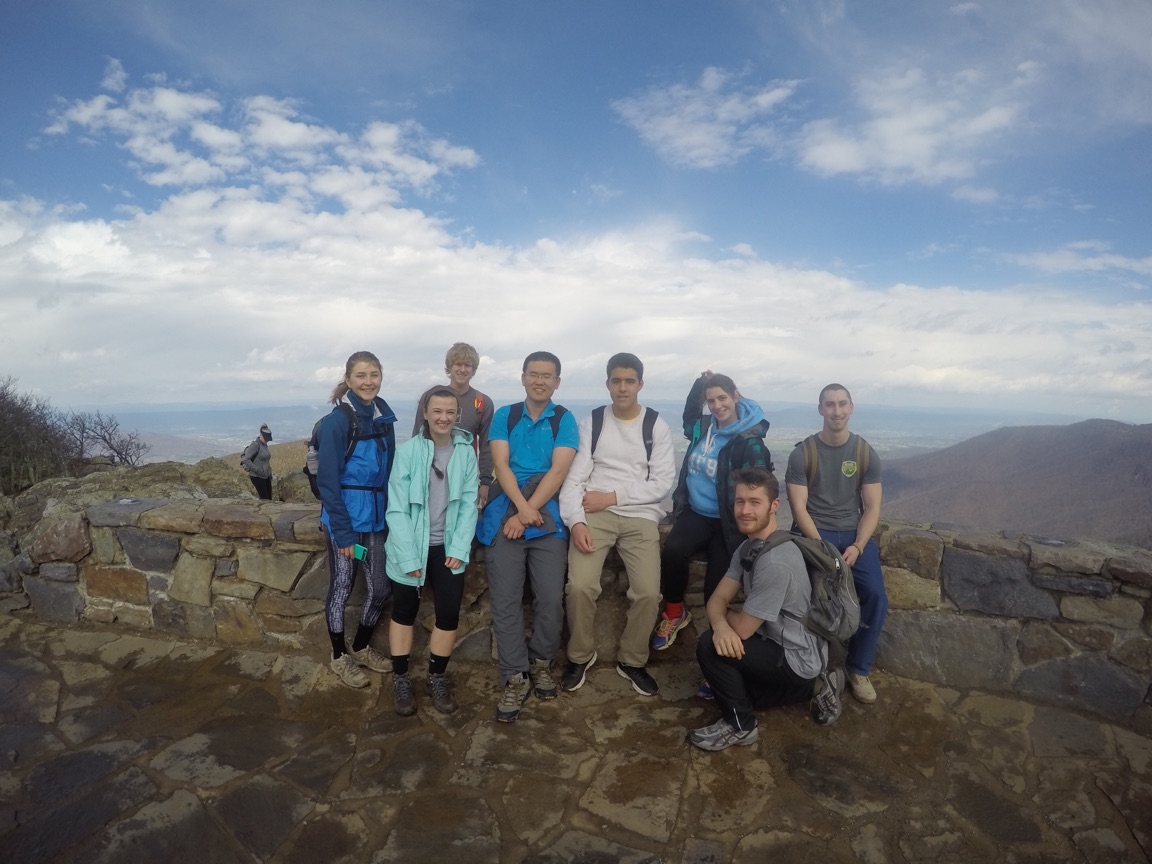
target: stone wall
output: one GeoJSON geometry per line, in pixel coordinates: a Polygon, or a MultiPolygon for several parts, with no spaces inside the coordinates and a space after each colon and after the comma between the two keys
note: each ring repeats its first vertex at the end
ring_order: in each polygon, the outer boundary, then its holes
{"type": "MultiPolygon", "coordinates": [[[[928,530],[887,522],[877,531],[892,609],[880,645],[877,667],[892,673],[947,686],[1017,693],[1032,701],[1087,711],[1127,725],[1152,731],[1152,551],[1085,541],[1061,541],[1009,534],[975,533],[940,525],[928,530]]],[[[323,606],[329,580],[316,505],[233,499],[122,498],[77,509],[51,508],[21,540],[19,557],[1,564],[0,592],[9,592],[1,607],[29,606],[42,619],[65,623],[85,620],[235,643],[265,642],[319,654],[327,643],[323,606]]],[[[470,567],[460,643],[475,658],[487,657],[483,562],[470,567]]],[[[622,607],[623,590],[606,592],[622,607]]],[[[621,581],[606,569],[606,586],[621,581]]],[[[622,614],[622,608],[604,616],[606,623],[622,614]]]]}
{"type": "Polygon", "coordinates": [[[947,686],[1016,693],[1030,701],[1087,711],[1127,725],[1152,731],[1152,551],[1082,540],[1062,540],[934,526],[933,531],[888,523],[878,533],[891,609],[880,644],[877,665],[892,673],[947,686]]]}

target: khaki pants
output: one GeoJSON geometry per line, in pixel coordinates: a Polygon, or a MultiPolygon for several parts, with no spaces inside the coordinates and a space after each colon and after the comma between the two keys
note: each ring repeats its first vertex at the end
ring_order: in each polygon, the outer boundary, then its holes
{"type": "Polygon", "coordinates": [[[649,640],[659,612],[660,590],[660,545],[657,523],[641,517],[623,517],[606,510],[586,515],[587,525],[596,551],[582,553],[570,542],[568,553],[568,581],[566,589],[566,609],[570,635],[567,652],[569,662],[586,663],[596,650],[594,621],[597,600],[601,592],[601,574],[608,551],[615,545],[626,568],[629,586],[627,594],[630,604],[625,628],[620,640],[619,661],[630,666],[646,666],[649,654],[649,640]]]}

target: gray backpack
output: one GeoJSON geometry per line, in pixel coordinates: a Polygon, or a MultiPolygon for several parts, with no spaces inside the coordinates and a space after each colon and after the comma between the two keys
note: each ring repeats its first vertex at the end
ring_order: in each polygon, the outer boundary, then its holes
{"type": "Polygon", "coordinates": [[[860,629],[860,606],[851,569],[834,545],[822,539],[811,539],[779,529],[754,548],[750,548],[742,563],[748,570],[759,555],[790,541],[799,548],[804,558],[811,584],[810,609],[802,621],[806,629],[829,642],[829,667],[840,666],[847,655],[848,644],[853,635],[860,629]]]}

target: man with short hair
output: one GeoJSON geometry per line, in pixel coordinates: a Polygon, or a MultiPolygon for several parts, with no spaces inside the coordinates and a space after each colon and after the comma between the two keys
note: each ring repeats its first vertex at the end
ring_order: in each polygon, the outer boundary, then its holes
{"type": "Polygon", "coordinates": [[[817,409],[823,420],[823,430],[799,443],[790,454],[786,475],[787,494],[793,517],[792,531],[811,538],[822,538],[835,545],[852,571],[861,609],[861,628],[851,640],[845,665],[849,687],[857,700],[868,705],[876,701],[876,693],[869,677],[888,607],[877,543],[871,538],[878,526],[882,496],[880,459],[869,444],[847,428],[854,406],[850,393],[843,385],[832,383],[821,389],[817,409]]]}
{"type": "MultiPolygon", "coordinates": [[[[483,507],[489,496],[492,479],[492,461],[488,438],[494,407],[489,397],[472,387],[471,382],[479,368],[479,355],[474,347],[464,342],[456,342],[448,350],[445,357],[445,371],[449,378],[448,386],[456,393],[461,408],[456,425],[472,434],[478,458],[479,478],[478,504],[483,507]]],[[[417,437],[423,428],[424,412],[429,395],[445,385],[436,384],[432,386],[421,395],[418,402],[412,436],[417,437]]]]}
{"type": "Polygon", "coordinates": [[[715,724],[690,731],[689,742],[702,749],[712,751],[755,744],[759,734],[754,709],[794,704],[812,698],[819,680],[821,689],[812,705],[813,717],[823,726],[839,719],[842,672],[838,669],[821,678],[827,659],[827,642],[804,627],[803,620],[811,605],[811,584],[802,552],[790,541],[764,550],[764,543],[777,529],[776,513],[779,506],[779,482],[763,468],[745,468],[733,472],[736,523],[746,539],[738,548],[725,575],[705,605],[710,628],[697,641],[697,658],[723,716],[715,724]],[[745,598],[740,611],[728,608],[742,589],[745,598]]]}
{"type": "Polygon", "coordinates": [[[561,361],[552,353],[540,351],[528,355],[523,364],[521,380],[526,394],[525,401],[497,409],[488,434],[495,476],[494,493],[484,510],[477,529],[478,540],[491,548],[486,555],[492,623],[503,691],[495,714],[499,722],[515,722],[532,689],[540,699],[556,699],[558,689],[550,671],[560,645],[564,617],[563,598],[568,536],[561,518],[557,496],[579,443],[577,425],[570,412],[550,400],[560,383],[561,361]],[[526,641],[522,606],[526,571],[531,583],[533,598],[532,638],[526,641]]]}
{"type": "Polygon", "coordinates": [[[606,385],[613,403],[598,408],[579,424],[579,447],[560,492],[561,517],[572,534],[568,552],[567,617],[571,637],[567,646],[568,666],[560,686],[569,693],[582,687],[587,672],[597,659],[594,623],[604,561],[610,548],[616,548],[625,565],[629,583],[629,610],[618,653],[617,672],[643,697],[657,694],[659,687],[646,669],[649,652],[649,634],[660,607],[660,541],[658,525],[665,514],[662,504],[677,479],[672,439],[668,424],[653,411],[640,405],[637,397],[644,384],[642,363],[634,354],[618,353],[608,360],[606,385]]]}

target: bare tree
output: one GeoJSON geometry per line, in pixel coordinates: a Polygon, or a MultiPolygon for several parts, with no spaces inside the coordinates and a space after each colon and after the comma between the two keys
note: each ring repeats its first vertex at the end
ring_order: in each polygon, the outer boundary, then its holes
{"type": "Polygon", "coordinates": [[[73,414],[76,422],[83,425],[86,444],[102,455],[112,457],[114,461],[126,465],[138,465],[151,447],[146,445],[139,432],[121,432],[119,420],[110,414],[106,415],[97,411],[96,414],[81,415],[73,414]]]}
{"type": "Polygon", "coordinates": [[[123,432],[114,416],[95,412],[64,412],[53,408],[47,399],[17,390],[16,379],[9,376],[0,378],[0,493],[14,495],[45,479],[68,474],[74,462],[99,453],[125,465],[138,465],[150,448],[136,431],[123,432]]]}

